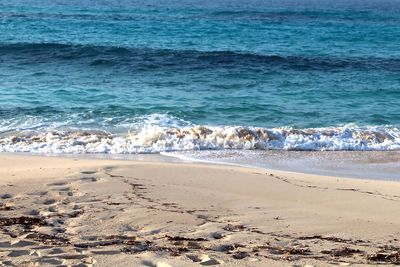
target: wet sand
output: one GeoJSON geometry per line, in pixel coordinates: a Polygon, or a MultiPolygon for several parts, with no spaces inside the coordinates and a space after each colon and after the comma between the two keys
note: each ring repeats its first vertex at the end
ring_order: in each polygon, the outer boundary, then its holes
{"type": "Polygon", "coordinates": [[[400,263],[400,182],[352,179],[230,166],[165,162],[143,162],[97,159],[25,156],[0,153],[0,262],[6,266],[201,266],[278,266],[391,264],[400,263]]]}
{"type": "Polygon", "coordinates": [[[210,162],[243,166],[248,166],[276,170],[314,174],[319,175],[365,179],[384,180],[400,181],[400,151],[302,151],[248,150],[218,150],[214,151],[171,152],[166,154],[177,158],[202,162],[210,162]]]}

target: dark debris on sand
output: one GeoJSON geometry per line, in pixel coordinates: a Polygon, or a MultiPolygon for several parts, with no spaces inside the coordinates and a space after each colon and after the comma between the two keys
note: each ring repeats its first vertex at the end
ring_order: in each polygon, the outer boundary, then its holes
{"type": "Polygon", "coordinates": [[[222,228],[225,230],[231,232],[237,232],[245,230],[247,228],[243,225],[233,225],[229,224],[226,226],[222,228]]]}
{"type": "Polygon", "coordinates": [[[246,252],[242,251],[240,251],[238,252],[232,255],[234,256],[231,256],[235,259],[243,259],[250,256],[250,254],[246,252]]]}
{"type": "Polygon", "coordinates": [[[167,235],[165,236],[168,240],[173,241],[208,241],[207,239],[203,238],[189,238],[178,236],[171,236],[167,235]]]}
{"type": "Polygon", "coordinates": [[[375,254],[371,255],[370,255],[366,258],[370,261],[379,262],[388,262],[392,264],[396,264],[396,265],[400,264],[400,249],[399,251],[391,252],[392,253],[379,252],[375,254]]]}
{"type": "Polygon", "coordinates": [[[362,253],[362,251],[358,249],[354,249],[346,247],[340,247],[342,248],[338,248],[330,250],[324,250],[320,252],[324,254],[329,254],[335,257],[346,256],[353,256],[351,255],[362,253]]]}
{"type": "Polygon", "coordinates": [[[313,239],[326,240],[336,242],[343,243],[352,242],[352,240],[348,239],[344,239],[336,237],[326,237],[319,235],[315,235],[313,236],[306,236],[300,237],[297,239],[304,240],[309,240],[313,239]]]}
{"type": "Polygon", "coordinates": [[[9,206],[5,204],[1,206],[0,209],[1,210],[5,211],[14,210],[14,208],[9,206]]]}
{"type": "Polygon", "coordinates": [[[285,247],[267,246],[262,246],[258,248],[266,248],[273,254],[277,254],[296,255],[307,255],[312,251],[308,248],[305,249],[301,248],[294,248],[296,247],[290,248],[285,247]]]}
{"type": "Polygon", "coordinates": [[[35,217],[22,216],[18,217],[10,218],[4,217],[0,218],[0,226],[22,225],[26,228],[29,229],[34,227],[32,226],[42,226],[47,225],[47,223],[44,219],[40,217],[35,217]]]}
{"type": "Polygon", "coordinates": [[[49,245],[66,245],[70,244],[70,242],[67,238],[59,236],[52,234],[46,234],[42,233],[32,232],[32,233],[27,235],[26,238],[41,242],[44,244],[49,245]]]}

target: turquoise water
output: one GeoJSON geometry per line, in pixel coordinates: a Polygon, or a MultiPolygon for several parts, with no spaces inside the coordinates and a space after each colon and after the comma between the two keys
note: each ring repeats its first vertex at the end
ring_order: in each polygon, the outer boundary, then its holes
{"type": "Polygon", "coordinates": [[[363,1],[197,1],[191,0],[169,1],[87,1],[83,0],[35,1],[12,0],[0,5],[0,151],[91,153],[147,153],[183,150],[247,149],[276,150],[400,150],[400,1],[363,1]]]}

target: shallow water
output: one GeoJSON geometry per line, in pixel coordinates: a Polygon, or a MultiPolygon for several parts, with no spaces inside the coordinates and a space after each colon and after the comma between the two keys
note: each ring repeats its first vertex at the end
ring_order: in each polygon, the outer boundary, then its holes
{"type": "Polygon", "coordinates": [[[308,151],[258,151],[226,150],[217,152],[213,151],[198,151],[189,153],[185,152],[174,152],[162,154],[172,157],[175,157],[184,160],[190,160],[199,162],[216,163],[243,166],[255,167],[267,169],[287,171],[339,177],[344,177],[366,179],[400,181],[400,151],[394,151],[316,151],[312,152],[308,151]]]}
{"type": "Polygon", "coordinates": [[[69,1],[25,1],[13,0],[0,5],[0,152],[72,153],[157,153],[161,152],[235,149],[248,150],[400,150],[400,78],[400,48],[397,36],[400,36],[400,2],[394,0],[370,1],[289,1],[200,1],[69,1]]]}

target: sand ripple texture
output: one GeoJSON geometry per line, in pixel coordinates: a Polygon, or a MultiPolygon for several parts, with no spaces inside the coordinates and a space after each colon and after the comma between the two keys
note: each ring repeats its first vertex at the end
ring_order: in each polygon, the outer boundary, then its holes
{"type": "Polygon", "coordinates": [[[18,180],[23,172],[14,167],[4,177],[18,172],[13,183],[11,178],[0,187],[0,265],[5,266],[165,266],[312,266],[374,264],[398,264],[400,260],[400,243],[397,238],[398,224],[396,217],[400,197],[396,193],[397,184],[382,189],[382,183],[360,184],[344,180],[339,182],[320,179],[312,180],[262,171],[189,165],[153,164],[131,164],[128,168],[126,162],[95,161],[55,158],[46,160],[26,157],[23,163],[16,163],[31,169],[25,180],[18,180]],[[380,212],[363,212],[364,207],[380,207],[380,212]],[[340,202],[325,204],[341,198],[346,199],[346,207],[341,208],[340,202]],[[51,172],[47,178],[37,179],[31,178],[51,172]],[[326,208],[333,205],[334,212],[327,214],[326,208]],[[29,161],[41,162],[35,168],[29,161]],[[316,202],[322,209],[313,208],[316,202]],[[208,179],[210,175],[221,179],[208,179]],[[194,176],[190,179],[185,178],[189,174],[194,176]],[[245,175],[247,184],[242,183],[245,175]],[[285,193],[289,198],[282,198],[285,193]]]}

